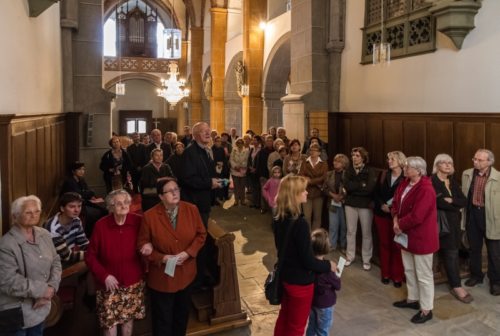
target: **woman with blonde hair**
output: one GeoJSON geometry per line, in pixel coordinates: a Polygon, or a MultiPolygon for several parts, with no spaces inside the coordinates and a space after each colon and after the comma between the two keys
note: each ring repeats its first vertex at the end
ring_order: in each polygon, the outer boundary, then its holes
{"type": "Polygon", "coordinates": [[[402,261],[400,245],[394,242],[394,237],[393,224],[391,210],[394,194],[398,186],[404,178],[403,169],[407,157],[400,151],[387,152],[387,160],[388,170],[382,171],[375,188],[374,222],[377,229],[379,240],[379,248],[381,275],[381,282],[386,285],[392,280],[395,287],[398,288],[402,286],[402,282],[404,278],[404,269],[402,261]]]}
{"type": "Polygon", "coordinates": [[[276,216],[273,222],[273,227],[278,259],[283,258],[280,270],[280,279],[283,289],[280,311],[275,326],[274,335],[281,335],[294,336],[303,335],[311,307],[314,290],[314,274],[327,272],[336,270],[336,263],[328,260],[319,260],[315,258],[312,249],[309,225],[301,213],[301,205],[307,201],[307,179],[301,176],[288,175],[281,180],[276,201],[276,216]],[[285,241],[288,246],[283,246],[285,241]]]}

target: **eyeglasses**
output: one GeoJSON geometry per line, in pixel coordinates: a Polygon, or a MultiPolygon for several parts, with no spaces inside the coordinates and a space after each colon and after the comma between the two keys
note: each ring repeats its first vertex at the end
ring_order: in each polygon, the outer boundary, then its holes
{"type": "Polygon", "coordinates": [[[473,162],[477,162],[475,161],[479,162],[488,161],[488,159],[481,159],[473,157],[472,160],[473,162]]]}
{"type": "Polygon", "coordinates": [[[126,207],[130,205],[130,202],[128,201],[124,201],[126,202],[117,202],[112,204],[112,206],[117,207],[126,207]]]}
{"type": "Polygon", "coordinates": [[[171,193],[173,195],[177,193],[180,193],[181,189],[179,188],[172,188],[174,189],[170,189],[163,192],[162,194],[166,194],[171,193]]]}
{"type": "Polygon", "coordinates": [[[22,213],[23,215],[30,216],[35,216],[40,215],[41,211],[42,210],[36,210],[34,211],[27,211],[22,213]]]}

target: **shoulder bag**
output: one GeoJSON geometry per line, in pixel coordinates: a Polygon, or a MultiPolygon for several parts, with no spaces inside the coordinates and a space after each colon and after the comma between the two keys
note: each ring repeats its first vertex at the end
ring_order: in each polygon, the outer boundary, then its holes
{"type": "Polygon", "coordinates": [[[265,296],[268,301],[270,305],[280,305],[283,291],[283,287],[282,282],[280,278],[280,271],[283,266],[285,250],[288,244],[291,228],[295,222],[294,220],[293,222],[289,224],[285,234],[285,238],[282,242],[280,247],[280,251],[282,251],[282,259],[278,258],[278,263],[275,265],[274,270],[269,273],[266,279],[264,287],[265,287],[265,296]]]}
{"type": "Polygon", "coordinates": [[[446,215],[446,211],[437,209],[437,215],[438,219],[437,221],[438,223],[439,237],[443,237],[449,234],[450,232],[449,224],[446,215]]]}

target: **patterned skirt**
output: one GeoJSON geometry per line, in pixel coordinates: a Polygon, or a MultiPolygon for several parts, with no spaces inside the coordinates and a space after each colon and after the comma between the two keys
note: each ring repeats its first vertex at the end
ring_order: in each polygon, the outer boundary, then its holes
{"type": "Polygon", "coordinates": [[[97,314],[101,328],[104,328],[108,329],[118,324],[122,324],[133,319],[143,319],[145,316],[144,289],[145,283],[141,281],[128,287],[121,287],[117,290],[111,292],[98,290],[96,295],[97,307],[97,314]]]}

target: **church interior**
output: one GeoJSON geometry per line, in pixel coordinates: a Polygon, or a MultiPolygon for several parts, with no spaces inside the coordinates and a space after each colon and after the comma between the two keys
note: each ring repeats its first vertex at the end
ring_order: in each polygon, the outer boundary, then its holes
{"type": "MultiPolygon", "coordinates": [[[[182,134],[185,127],[204,121],[221,134],[234,128],[239,136],[251,130],[258,134],[266,133],[272,127],[284,127],[287,137],[305,142],[312,129],[317,129],[331,159],[337,153],[349,154],[352,147],[363,146],[370,154],[370,166],[385,169],[387,152],[401,150],[408,156],[422,156],[430,166],[438,153],[448,153],[454,160],[457,180],[472,164],[471,159],[478,148],[487,148],[500,157],[500,0],[66,0],[4,0],[0,23],[0,39],[7,50],[0,63],[0,139],[4,144],[0,156],[1,234],[9,231],[11,204],[18,197],[35,194],[43,201],[42,219],[56,212],[61,185],[70,162],[84,161],[88,186],[104,197],[107,191],[98,165],[112,135],[127,137],[133,133],[148,134],[154,129],[182,134]]],[[[427,328],[415,331],[410,324],[388,322],[394,317],[389,309],[376,309],[377,302],[397,298],[397,292],[373,294],[381,289],[360,280],[378,282],[377,278],[354,266],[346,278],[360,290],[346,289],[340,299],[350,304],[339,308],[332,335],[377,335],[389,332],[404,335],[452,334],[457,335],[491,335],[499,333],[500,310],[497,297],[475,292],[474,308],[443,309],[427,328]],[[375,308],[358,320],[351,317],[366,305],[375,308]]],[[[239,271],[233,275],[240,283],[242,312],[229,325],[239,328],[234,331],[211,330],[220,335],[270,335],[277,313],[258,298],[275,254],[271,240],[258,240],[260,235],[273,235],[269,227],[258,227],[263,217],[248,210],[215,210],[214,217],[224,230],[235,233],[234,251],[239,271]],[[250,235],[267,247],[248,243],[250,235]],[[252,224],[248,238],[241,226],[252,224]]],[[[71,323],[65,322],[46,333],[63,335],[71,330],[71,323]]],[[[441,287],[437,291],[446,302],[448,292],[441,287]]],[[[191,335],[203,335],[203,331],[191,329],[191,335]]],[[[272,217],[265,213],[266,225],[272,217]]]]}

